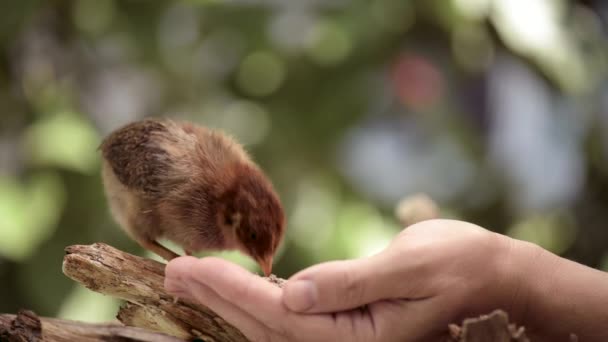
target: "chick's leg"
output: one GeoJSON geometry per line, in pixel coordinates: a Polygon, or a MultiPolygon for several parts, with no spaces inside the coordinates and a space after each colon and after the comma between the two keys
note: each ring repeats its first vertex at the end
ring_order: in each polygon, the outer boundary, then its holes
{"type": "Polygon", "coordinates": [[[137,241],[141,246],[150,251],[160,256],[166,260],[169,261],[175,258],[179,257],[179,255],[158,243],[158,241],[147,238],[138,238],[137,241]]]}
{"type": "Polygon", "coordinates": [[[141,203],[137,203],[135,213],[128,222],[127,231],[130,235],[139,245],[169,261],[176,258],[180,256],[159,243],[155,240],[163,234],[157,217],[154,212],[150,210],[146,210],[147,206],[141,203]]]}

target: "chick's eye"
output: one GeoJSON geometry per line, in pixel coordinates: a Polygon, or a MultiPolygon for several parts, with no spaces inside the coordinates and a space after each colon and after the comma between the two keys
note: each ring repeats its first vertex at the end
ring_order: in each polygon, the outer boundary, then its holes
{"type": "Polygon", "coordinates": [[[257,238],[257,234],[255,233],[251,233],[250,237],[252,240],[256,240],[257,238]]]}

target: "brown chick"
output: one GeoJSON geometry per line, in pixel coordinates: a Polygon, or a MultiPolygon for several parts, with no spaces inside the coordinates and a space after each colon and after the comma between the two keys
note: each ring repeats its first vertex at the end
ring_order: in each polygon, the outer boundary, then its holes
{"type": "Polygon", "coordinates": [[[100,148],[103,156],[102,175],[107,198],[113,215],[120,226],[143,247],[168,260],[179,255],[158,243],[158,238],[165,238],[182,246],[187,254],[203,250],[239,250],[255,259],[267,276],[271,273],[274,253],[283,237],[285,228],[284,211],[271,183],[237,142],[221,132],[192,124],[161,119],[148,119],[132,123],[111,133],[102,143],[100,148]]]}

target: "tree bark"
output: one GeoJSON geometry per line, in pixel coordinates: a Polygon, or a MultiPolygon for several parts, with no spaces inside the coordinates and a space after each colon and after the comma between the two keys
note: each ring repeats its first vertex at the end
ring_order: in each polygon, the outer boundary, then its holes
{"type": "Polygon", "coordinates": [[[482,342],[486,341],[501,342],[529,342],[523,327],[517,327],[513,324],[509,324],[508,314],[501,310],[496,310],[488,315],[483,315],[479,317],[465,319],[461,327],[450,323],[449,330],[451,337],[450,341],[469,342],[482,342]]]}
{"type": "Polygon", "coordinates": [[[67,247],[63,263],[63,272],[69,277],[81,283],[91,290],[128,301],[120,310],[117,317],[123,324],[161,332],[184,339],[200,339],[211,342],[247,341],[243,334],[207,307],[180,299],[176,303],[173,297],[164,291],[164,272],[165,264],[125,253],[103,243],[96,243],[92,245],[76,245],[67,247]]]}
{"type": "Polygon", "coordinates": [[[183,342],[183,340],[168,335],[134,327],[129,327],[119,324],[94,324],[49,318],[40,318],[30,311],[22,310],[16,315],[5,314],[0,316],[0,341],[7,342],[36,342],[40,341],[59,342],[71,342],[75,341],[84,342],[114,341],[129,342],[183,342]]]}

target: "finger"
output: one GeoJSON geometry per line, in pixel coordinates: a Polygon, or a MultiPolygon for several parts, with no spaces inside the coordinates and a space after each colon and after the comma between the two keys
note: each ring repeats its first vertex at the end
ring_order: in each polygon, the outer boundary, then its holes
{"type": "Polygon", "coordinates": [[[165,289],[169,294],[183,298],[189,298],[189,290],[184,280],[188,275],[191,263],[199,259],[191,256],[186,256],[175,258],[168,263],[165,269],[165,274],[164,283],[165,289]]]}
{"type": "Polygon", "coordinates": [[[220,296],[208,287],[197,282],[188,282],[191,294],[197,302],[205,305],[226,321],[238,329],[251,341],[270,341],[271,329],[261,323],[252,316],[248,314],[235,305],[225,300],[220,296]]]}
{"type": "Polygon", "coordinates": [[[269,328],[266,327],[250,315],[246,313],[235,305],[228,302],[208,287],[192,279],[193,266],[200,260],[194,257],[181,257],[173,260],[167,265],[165,272],[165,288],[168,292],[181,298],[198,302],[206,306],[242,332],[249,340],[256,341],[268,341],[269,328]]]}
{"type": "Polygon", "coordinates": [[[186,284],[181,280],[166,277],[164,283],[165,288],[167,292],[174,297],[174,302],[176,302],[180,299],[187,300],[194,300],[189,291],[186,284]]]}
{"type": "Polygon", "coordinates": [[[439,303],[438,296],[430,299],[416,300],[399,300],[383,301],[377,302],[369,306],[369,310],[373,313],[377,313],[375,320],[375,326],[376,332],[383,332],[379,335],[389,336],[391,341],[437,341],[442,340],[438,337],[446,332],[446,328],[448,324],[453,322],[448,315],[449,310],[446,310],[444,303],[439,303]]]}
{"type": "Polygon", "coordinates": [[[237,265],[218,258],[209,257],[201,259],[191,258],[180,258],[168,264],[166,272],[168,277],[182,277],[186,283],[197,282],[210,288],[226,301],[233,303],[247,313],[259,318],[261,322],[274,329],[281,329],[280,325],[287,317],[288,311],[283,307],[281,299],[281,289],[260,277],[251,273],[237,265]]]}
{"type": "Polygon", "coordinates": [[[170,262],[166,271],[167,277],[183,277],[183,283],[194,281],[206,286],[227,302],[231,303],[259,321],[280,336],[284,336],[291,332],[295,334],[306,334],[313,330],[320,336],[333,336],[340,333],[336,331],[334,321],[330,315],[300,315],[286,309],[282,301],[282,289],[236,265],[218,258],[206,258],[200,259],[183,257],[170,262]]]}
{"type": "Polygon", "coordinates": [[[331,312],[353,309],[366,304],[385,299],[415,298],[420,281],[409,275],[414,274],[407,262],[402,262],[398,256],[382,253],[371,257],[353,260],[329,262],[314,266],[301,272],[290,278],[283,289],[283,302],[291,311],[312,313],[331,312]]]}

